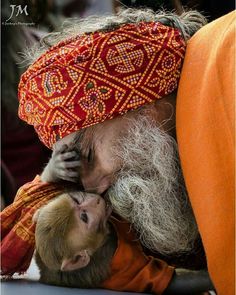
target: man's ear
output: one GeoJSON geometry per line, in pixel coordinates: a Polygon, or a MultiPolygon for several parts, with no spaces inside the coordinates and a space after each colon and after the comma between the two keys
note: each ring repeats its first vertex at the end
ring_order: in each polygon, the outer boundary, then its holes
{"type": "Polygon", "coordinates": [[[71,271],[82,268],[88,265],[90,261],[90,257],[87,251],[86,250],[82,250],[78,252],[71,258],[64,258],[61,265],[61,271],[71,271]]]}
{"type": "Polygon", "coordinates": [[[34,214],[32,218],[33,223],[37,223],[38,218],[40,214],[40,209],[38,209],[34,214]]]}

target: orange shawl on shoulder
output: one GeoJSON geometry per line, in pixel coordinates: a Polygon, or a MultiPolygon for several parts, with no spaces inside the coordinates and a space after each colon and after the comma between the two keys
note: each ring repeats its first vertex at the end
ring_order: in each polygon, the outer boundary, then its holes
{"type": "Polygon", "coordinates": [[[32,218],[37,209],[43,206],[50,200],[62,192],[62,188],[57,185],[42,183],[39,176],[38,176],[31,182],[26,184],[19,189],[15,198],[14,202],[0,213],[1,229],[1,274],[11,276],[16,272],[21,273],[25,272],[29,266],[33,255],[35,242],[35,225],[32,221],[32,218]]]}

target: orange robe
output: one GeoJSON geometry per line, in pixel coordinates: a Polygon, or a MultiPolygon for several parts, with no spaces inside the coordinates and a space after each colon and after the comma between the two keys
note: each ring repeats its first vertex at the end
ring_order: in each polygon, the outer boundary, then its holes
{"type": "Polygon", "coordinates": [[[235,184],[234,166],[235,158],[234,136],[235,132],[234,119],[235,77],[235,23],[236,13],[233,12],[216,20],[199,30],[190,40],[188,44],[177,96],[177,138],[179,146],[180,157],[184,176],[190,199],[199,228],[206,254],[209,272],[217,291],[217,295],[235,295],[234,281],[235,277],[235,198],[234,194],[235,184]]]}
{"type": "Polygon", "coordinates": [[[111,220],[114,227],[115,227],[118,239],[118,246],[111,262],[111,275],[102,285],[103,288],[119,291],[146,292],[157,294],[162,294],[169,284],[175,269],[163,261],[144,254],[140,243],[137,238],[131,230],[128,222],[118,220],[112,217],[111,220]]]}
{"type": "MultiPolygon", "coordinates": [[[[38,175],[32,182],[26,184],[19,189],[14,202],[0,213],[1,225],[1,263],[1,270],[3,275],[11,275],[17,272],[25,272],[29,266],[34,251],[35,241],[34,237],[35,231],[35,225],[32,220],[32,218],[36,210],[47,203],[52,199],[64,192],[64,188],[56,184],[42,183],[38,175]]],[[[111,262],[111,276],[103,283],[101,287],[119,291],[148,292],[152,292],[156,294],[161,294],[168,285],[174,272],[174,268],[163,261],[144,254],[141,246],[134,234],[130,229],[130,224],[126,222],[117,220],[113,216],[111,219],[117,233],[118,241],[118,246],[111,262]]]]}

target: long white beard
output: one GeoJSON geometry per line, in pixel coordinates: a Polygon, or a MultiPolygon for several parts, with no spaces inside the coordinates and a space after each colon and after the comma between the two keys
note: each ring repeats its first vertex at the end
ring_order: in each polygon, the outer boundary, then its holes
{"type": "Polygon", "coordinates": [[[173,254],[191,251],[193,247],[194,242],[198,236],[198,230],[187,195],[181,171],[178,155],[176,140],[161,130],[156,126],[146,117],[141,116],[129,125],[129,130],[126,136],[116,144],[115,152],[118,157],[122,159],[123,167],[117,176],[117,180],[113,186],[109,189],[108,194],[114,209],[120,216],[131,222],[134,228],[138,233],[141,241],[143,245],[152,250],[164,254],[173,254]]]}

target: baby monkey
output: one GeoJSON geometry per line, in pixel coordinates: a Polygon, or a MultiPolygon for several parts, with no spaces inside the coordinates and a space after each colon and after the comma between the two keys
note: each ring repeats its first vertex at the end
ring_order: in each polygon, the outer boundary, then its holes
{"type": "Polygon", "coordinates": [[[106,205],[104,199],[97,195],[73,191],[62,194],[37,211],[33,218],[36,223],[35,239],[36,245],[36,262],[39,267],[41,276],[40,280],[45,283],[74,287],[86,288],[99,286],[109,275],[109,264],[117,246],[117,239],[115,235],[115,231],[111,229],[111,225],[107,222],[111,212],[111,207],[106,205]]]}
{"type": "MultiPolygon", "coordinates": [[[[117,238],[114,230],[111,230],[111,225],[108,220],[112,210],[102,197],[98,195],[89,193],[81,192],[74,186],[68,185],[64,193],[54,199],[35,213],[33,219],[36,224],[35,236],[36,248],[36,261],[40,270],[40,280],[45,283],[74,287],[86,288],[99,286],[108,276],[109,270],[109,264],[115,251],[117,244],[117,238]]],[[[63,145],[54,149],[50,160],[43,172],[41,176],[42,182],[51,182],[68,181],[72,184],[78,181],[78,170],[80,163],[77,150],[73,150],[66,145],[63,145]]]]}

